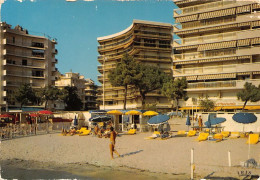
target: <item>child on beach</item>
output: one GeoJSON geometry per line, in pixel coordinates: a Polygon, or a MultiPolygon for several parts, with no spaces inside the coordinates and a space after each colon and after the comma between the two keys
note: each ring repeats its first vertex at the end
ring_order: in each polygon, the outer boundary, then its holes
{"type": "Polygon", "coordinates": [[[109,144],[110,149],[111,159],[114,159],[113,156],[114,151],[118,156],[119,157],[120,157],[119,153],[115,150],[115,141],[117,134],[114,130],[114,128],[112,127],[110,127],[110,132],[111,130],[110,135],[110,146],[109,144]]]}

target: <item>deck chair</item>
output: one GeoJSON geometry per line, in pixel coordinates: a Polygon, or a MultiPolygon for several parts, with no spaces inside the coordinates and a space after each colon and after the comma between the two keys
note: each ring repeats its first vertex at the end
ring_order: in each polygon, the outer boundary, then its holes
{"type": "Polygon", "coordinates": [[[80,136],[85,136],[90,134],[91,130],[85,130],[80,134],[78,135],[80,136]]]}
{"type": "Polygon", "coordinates": [[[198,142],[203,141],[204,141],[208,139],[209,133],[200,133],[198,139],[197,137],[197,141],[200,141],[198,142]]]}
{"type": "Polygon", "coordinates": [[[127,134],[132,135],[136,134],[136,129],[130,129],[127,133],[127,134]]]}
{"type": "Polygon", "coordinates": [[[224,138],[226,138],[230,136],[230,132],[228,131],[222,131],[221,134],[222,134],[224,138]]]}
{"type": "Polygon", "coordinates": [[[230,136],[229,137],[229,138],[233,138],[233,139],[237,138],[241,137],[240,136],[239,132],[231,132],[230,136]]]}
{"type": "Polygon", "coordinates": [[[152,135],[148,137],[143,138],[146,139],[148,140],[151,139],[155,139],[159,137],[160,137],[160,132],[158,131],[154,131],[152,135]]]}
{"type": "Polygon", "coordinates": [[[196,131],[194,130],[190,130],[187,135],[189,137],[191,137],[196,135],[196,131]]]}
{"type": "Polygon", "coordinates": [[[174,136],[178,137],[183,137],[187,136],[186,131],[182,130],[180,130],[176,133],[178,134],[174,136]]]}
{"type": "Polygon", "coordinates": [[[79,134],[83,133],[86,129],[87,131],[87,128],[85,127],[81,127],[81,129],[77,130],[76,133],[79,134]]]}
{"type": "Polygon", "coordinates": [[[246,143],[249,144],[257,144],[259,140],[259,134],[249,134],[249,137],[246,143]]]}
{"type": "Polygon", "coordinates": [[[223,135],[220,133],[216,134],[214,134],[213,139],[219,140],[222,141],[223,139],[223,135]]]}

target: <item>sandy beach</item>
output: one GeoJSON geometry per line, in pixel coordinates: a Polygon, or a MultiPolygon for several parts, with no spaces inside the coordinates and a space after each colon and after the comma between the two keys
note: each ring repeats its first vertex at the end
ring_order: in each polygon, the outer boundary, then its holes
{"type": "MultiPolygon", "coordinates": [[[[196,179],[208,177],[230,177],[241,178],[241,171],[250,171],[251,174],[260,175],[260,168],[249,168],[241,167],[240,164],[248,159],[249,146],[246,143],[247,138],[229,139],[216,143],[207,141],[203,142],[196,142],[198,136],[192,137],[175,137],[165,140],[145,140],[145,137],[151,136],[151,132],[139,133],[135,135],[122,135],[117,137],[116,148],[122,157],[111,160],[109,152],[109,138],[98,138],[91,135],[87,136],[62,136],[59,134],[50,134],[27,137],[3,141],[0,146],[1,150],[1,160],[8,160],[18,159],[28,161],[34,161],[47,163],[51,163],[59,165],[64,164],[68,165],[75,164],[82,167],[86,164],[108,167],[115,169],[131,169],[131,171],[143,171],[166,174],[170,177],[176,177],[173,179],[188,179],[190,176],[190,165],[191,149],[194,148],[195,174],[196,179]],[[228,151],[231,151],[231,159],[232,167],[228,167],[228,151]]],[[[254,158],[260,164],[260,143],[250,146],[250,158],[254,158]]]]}

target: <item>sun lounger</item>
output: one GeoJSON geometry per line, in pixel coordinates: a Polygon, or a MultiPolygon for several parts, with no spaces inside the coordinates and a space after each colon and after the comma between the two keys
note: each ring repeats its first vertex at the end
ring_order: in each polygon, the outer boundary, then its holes
{"type": "Polygon", "coordinates": [[[181,130],[176,133],[178,134],[174,136],[178,137],[182,137],[187,136],[186,131],[182,130],[181,130]]]}
{"type": "Polygon", "coordinates": [[[127,134],[132,135],[136,134],[136,129],[130,129],[127,133],[127,134]]]}
{"type": "Polygon", "coordinates": [[[221,134],[222,134],[224,138],[226,138],[230,136],[230,132],[228,131],[222,131],[221,134]]]}
{"type": "Polygon", "coordinates": [[[221,140],[222,142],[223,138],[223,135],[220,133],[216,134],[214,134],[213,139],[221,140]]]}
{"type": "Polygon", "coordinates": [[[155,131],[154,132],[151,136],[143,138],[148,140],[151,139],[155,139],[159,137],[160,137],[160,133],[161,132],[155,131]]]}
{"type": "Polygon", "coordinates": [[[80,134],[84,132],[84,131],[88,129],[85,127],[81,127],[81,129],[77,130],[76,133],[80,134]]]}
{"type": "Polygon", "coordinates": [[[257,144],[259,140],[259,134],[249,134],[249,137],[246,143],[249,144],[257,144]]]}
{"type": "Polygon", "coordinates": [[[78,135],[80,136],[85,136],[90,134],[91,130],[85,130],[80,134],[78,135]]]}
{"type": "Polygon", "coordinates": [[[189,137],[191,137],[196,135],[196,131],[194,130],[190,130],[187,135],[189,137]]]}
{"type": "Polygon", "coordinates": [[[234,138],[232,139],[236,138],[239,138],[240,137],[239,132],[231,132],[231,133],[229,137],[230,138],[234,138]]]}
{"type": "Polygon", "coordinates": [[[204,141],[208,139],[209,133],[200,133],[198,139],[197,137],[197,141],[204,141]]]}

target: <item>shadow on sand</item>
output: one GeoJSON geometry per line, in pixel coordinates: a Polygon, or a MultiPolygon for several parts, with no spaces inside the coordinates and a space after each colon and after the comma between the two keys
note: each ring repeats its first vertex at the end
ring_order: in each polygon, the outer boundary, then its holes
{"type": "Polygon", "coordinates": [[[120,155],[120,157],[123,157],[132,155],[142,152],[144,150],[140,150],[138,151],[132,152],[120,155]]]}
{"type": "Polygon", "coordinates": [[[204,179],[211,180],[239,180],[239,179],[232,177],[225,177],[211,176],[216,172],[213,172],[204,177],[204,179]]]}

